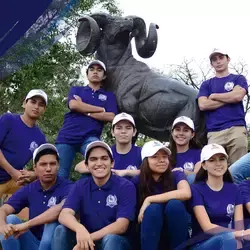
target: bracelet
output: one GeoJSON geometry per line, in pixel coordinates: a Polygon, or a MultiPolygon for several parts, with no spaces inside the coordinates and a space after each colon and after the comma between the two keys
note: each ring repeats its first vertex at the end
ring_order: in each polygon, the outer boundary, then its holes
{"type": "Polygon", "coordinates": [[[89,116],[92,114],[90,113],[86,114],[89,116]]]}

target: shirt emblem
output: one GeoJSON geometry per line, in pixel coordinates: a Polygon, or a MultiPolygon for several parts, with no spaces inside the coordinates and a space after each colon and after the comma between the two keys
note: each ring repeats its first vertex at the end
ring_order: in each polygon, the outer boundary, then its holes
{"type": "Polygon", "coordinates": [[[99,94],[98,99],[102,101],[106,101],[107,100],[107,96],[103,94],[99,94]]]}
{"type": "Polygon", "coordinates": [[[230,219],[230,221],[228,225],[228,228],[232,228],[233,219],[235,208],[236,207],[232,204],[228,204],[227,209],[227,215],[230,219]]]}
{"type": "Polygon", "coordinates": [[[29,150],[32,152],[34,152],[34,151],[38,146],[38,144],[34,141],[33,140],[30,144],[29,150]]]}
{"type": "Polygon", "coordinates": [[[111,208],[115,207],[117,204],[117,199],[116,195],[109,195],[106,200],[106,206],[109,206],[111,208]]]}
{"type": "Polygon", "coordinates": [[[51,197],[48,202],[48,206],[47,204],[48,207],[52,207],[56,205],[57,198],[55,197],[51,197]]]}
{"type": "Polygon", "coordinates": [[[193,171],[194,170],[194,166],[193,162],[186,162],[183,166],[184,169],[188,171],[193,171]]]}
{"type": "Polygon", "coordinates": [[[129,165],[129,167],[128,165],[126,169],[129,170],[137,170],[137,167],[132,165],[129,165]]]}
{"type": "Polygon", "coordinates": [[[234,86],[234,83],[232,82],[227,82],[224,86],[224,87],[226,91],[230,91],[233,90],[234,86]]]}

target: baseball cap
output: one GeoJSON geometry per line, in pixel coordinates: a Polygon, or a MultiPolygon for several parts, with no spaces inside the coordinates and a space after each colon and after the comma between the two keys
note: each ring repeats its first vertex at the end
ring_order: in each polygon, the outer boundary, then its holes
{"type": "Polygon", "coordinates": [[[92,65],[98,65],[102,67],[104,71],[106,71],[106,67],[104,63],[102,61],[98,60],[93,60],[95,61],[90,62],[87,67],[88,70],[92,65]]]}
{"type": "Polygon", "coordinates": [[[142,160],[144,160],[144,158],[153,156],[156,153],[160,150],[162,149],[163,150],[169,155],[171,154],[171,152],[169,148],[167,148],[167,146],[158,141],[148,141],[150,142],[146,142],[142,148],[141,155],[142,160]]]}
{"type": "Polygon", "coordinates": [[[133,117],[130,115],[124,112],[123,113],[117,114],[114,118],[112,123],[112,127],[120,121],[125,120],[130,122],[135,128],[135,123],[133,117]]]}
{"type": "Polygon", "coordinates": [[[212,57],[212,56],[216,54],[228,55],[225,50],[221,49],[217,49],[215,48],[209,56],[210,61],[212,57]]]}
{"type": "Polygon", "coordinates": [[[213,143],[214,144],[210,144],[206,145],[202,148],[201,155],[201,162],[203,162],[211,158],[213,155],[221,153],[222,154],[226,156],[227,159],[228,157],[228,156],[225,150],[221,145],[213,143]]]}
{"type": "Polygon", "coordinates": [[[85,153],[85,159],[87,155],[87,154],[92,148],[96,147],[100,147],[104,148],[109,151],[113,159],[113,154],[111,148],[110,149],[109,145],[102,141],[94,141],[90,143],[89,143],[86,148],[85,153]]]}
{"type": "Polygon", "coordinates": [[[57,149],[54,145],[49,143],[46,143],[41,145],[37,148],[36,148],[33,154],[33,164],[35,160],[35,159],[38,154],[39,153],[47,149],[50,149],[56,152],[59,158],[59,154],[57,149]]]}
{"type": "Polygon", "coordinates": [[[173,123],[172,128],[173,129],[175,125],[179,123],[183,123],[185,124],[194,131],[195,131],[194,124],[193,120],[186,116],[181,116],[177,118],[176,118],[173,123]]]}
{"type": "Polygon", "coordinates": [[[35,96],[39,96],[43,98],[47,106],[48,102],[48,98],[47,95],[43,90],[39,89],[34,89],[30,91],[29,92],[26,97],[25,100],[26,101],[31,98],[35,96]]]}

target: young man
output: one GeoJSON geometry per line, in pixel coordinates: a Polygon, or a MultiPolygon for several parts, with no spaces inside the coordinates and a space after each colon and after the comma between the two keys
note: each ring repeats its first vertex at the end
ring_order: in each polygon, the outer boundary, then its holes
{"type": "Polygon", "coordinates": [[[59,221],[64,226],[58,226],[55,232],[52,246],[54,250],[74,249],[75,250],[88,249],[95,250],[127,250],[131,249],[129,238],[129,223],[134,220],[136,203],[136,193],[134,185],[127,179],[112,174],[111,169],[114,164],[112,151],[106,143],[100,141],[96,141],[89,144],[86,149],[85,163],[92,176],[88,178],[82,179],[76,182],[67,198],[62,211],[59,217],[59,221]],[[80,212],[80,223],[74,216],[80,212]]]}
{"type": "Polygon", "coordinates": [[[24,182],[34,180],[34,175],[33,171],[22,170],[30,160],[35,149],[40,145],[46,142],[45,136],[36,125],[36,124],[39,119],[45,112],[48,99],[47,98],[47,94],[43,91],[39,89],[32,89],[27,95],[23,103],[24,111],[23,115],[6,113],[0,116],[0,198],[5,194],[13,194],[24,182]]]}
{"type": "MultiPolygon", "coordinates": [[[[115,144],[111,147],[114,159],[114,167],[112,170],[112,172],[120,176],[125,177],[132,177],[139,174],[139,170],[141,163],[141,148],[136,146],[132,144],[132,140],[136,133],[136,129],[134,120],[132,116],[126,113],[121,113],[116,115],[112,123],[112,134],[115,138],[115,144]]],[[[80,173],[87,173],[88,171],[84,164],[84,160],[76,165],[75,170],[80,173]]]]}
{"type": "Polygon", "coordinates": [[[105,91],[102,87],[102,81],[106,78],[105,71],[106,73],[106,68],[103,62],[95,60],[88,65],[86,73],[89,81],[89,86],[75,86],[71,88],[68,97],[68,106],[70,110],[65,116],[63,126],[58,135],[56,142],[56,146],[59,152],[61,158],[59,175],[65,178],[68,178],[72,163],[76,153],[81,152],[84,156],[86,147],[90,142],[99,140],[101,135],[104,124],[104,122],[111,122],[117,112],[117,106],[116,99],[113,93],[105,91]]]}
{"type": "Polygon", "coordinates": [[[53,232],[57,225],[58,225],[57,220],[65,199],[72,185],[69,181],[59,177],[57,177],[59,166],[59,156],[56,147],[51,144],[43,144],[38,148],[36,149],[33,156],[34,170],[38,179],[35,181],[19,189],[0,209],[0,238],[3,250],[35,249],[43,250],[47,250],[51,249],[51,244],[53,232]],[[29,220],[23,223],[17,216],[13,215],[19,212],[25,207],[29,207],[29,220]],[[45,228],[43,224],[47,224],[45,228]]]}
{"type": "Polygon", "coordinates": [[[208,80],[203,82],[200,88],[198,96],[198,102],[200,109],[205,112],[206,120],[206,125],[208,133],[208,143],[216,143],[225,147],[229,156],[229,164],[231,164],[247,153],[247,135],[245,117],[244,109],[242,100],[248,91],[248,85],[244,76],[240,75],[230,74],[228,66],[230,59],[228,55],[224,51],[218,50],[214,50],[209,57],[211,64],[215,71],[216,76],[208,80]]]}

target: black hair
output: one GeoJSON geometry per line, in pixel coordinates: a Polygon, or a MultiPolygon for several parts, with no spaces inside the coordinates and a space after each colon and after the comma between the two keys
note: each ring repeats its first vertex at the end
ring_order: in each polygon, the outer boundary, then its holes
{"type": "Polygon", "coordinates": [[[114,161],[113,157],[109,150],[108,150],[105,148],[101,146],[96,146],[92,148],[87,152],[85,159],[85,164],[88,165],[88,162],[89,156],[93,149],[98,148],[102,148],[106,150],[110,159],[111,159],[112,164],[114,161]]]}
{"type": "Polygon", "coordinates": [[[45,149],[43,150],[37,154],[34,160],[34,164],[38,164],[37,163],[42,156],[47,155],[54,155],[56,156],[56,160],[57,160],[59,164],[59,158],[57,152],[56,152],[52,149],[45,149]]]}

